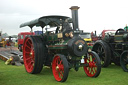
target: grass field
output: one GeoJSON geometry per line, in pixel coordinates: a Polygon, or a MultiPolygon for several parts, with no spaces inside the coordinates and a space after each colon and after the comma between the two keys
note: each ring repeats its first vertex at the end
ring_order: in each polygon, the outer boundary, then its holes
{"type": "Polygon", "coordinates": [[[87,77],[83,70],[83,68],[80,68],[78,72],[77,72],[73,69],[70,70],[69,75],[67,81],[63,83],[59,82],[56,81],[53,76],[52,71],[52,70],[48,68],[44,68],[40,74],[32,75],[34,74],[28,74],[25,70],[24,66],[18,66],[6,65],[5,66],[4,61],[0,60],[0,85],[128,85],[128,73],[124,72],[120,66],[117,66],[113,64],[114,65],[111,65],[107,68],[102,68],[101,74],[97,78],[93,78],[87,77]]]}

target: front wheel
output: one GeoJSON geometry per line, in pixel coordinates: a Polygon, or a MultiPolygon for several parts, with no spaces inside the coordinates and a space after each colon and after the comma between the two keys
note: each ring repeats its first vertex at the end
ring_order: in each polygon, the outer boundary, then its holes
{"type": "Polygon", "coordinates": [[[52,63],[52,70],[54,77],[56,80],[56,81],[63,82],[67,80],[69,71],[69,67],[68,62],[65,56],[60,54],[56,54],[58,55],[55,55],[52,63]]]}
{"type": "Polygon", "coordinates": [[[101,66],[100,59],[97,53],[93,51],[92,52],[88,52],[87,56],[85,57],[84,62],[85,66],[84,64],[84,70],[87,75],[87,76],[92,77],[98,77],[101,71],[101,66]]]}
{"type": "Polygon", "coordinates": [[[125,72],[128,72],[128,51],[124,51],[121,55],[120,60],[120,64],[122,68],[125,72]]]}
{"type": "Polygon", "coordinates": [[[96,52],[99,56],[101,63],[102,67],[108,67],[110,65],[111,59],[111,50],[108,44],[105,42],[101,40],[100,40],[96,41],[96,42],[93,46],[92,50],[96,52]]]}

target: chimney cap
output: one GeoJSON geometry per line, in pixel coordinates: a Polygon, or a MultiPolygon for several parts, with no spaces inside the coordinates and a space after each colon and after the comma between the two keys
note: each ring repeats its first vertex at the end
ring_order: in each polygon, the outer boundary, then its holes
{"type": "Polygon", "coordinates": [[[73,6],[69,9],[73,10],[77,10],[81,7],[75,6],[73,6]]]}

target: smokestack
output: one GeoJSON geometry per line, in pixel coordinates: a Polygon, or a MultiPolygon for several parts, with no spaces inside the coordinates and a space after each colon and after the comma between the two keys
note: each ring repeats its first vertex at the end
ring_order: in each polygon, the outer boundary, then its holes
{"type": "Polygon", "coordinates": [[[97,36],[96,30],[95,32],[95,36],[97,36]]]}
{"type": "Polygon", "coordinates": [[[73,6],[69,9],[71,9],[72,13],[73,27],[73,30],[79,30],[78,19],[78,9],[81,8],[77,6],[73,6]]]}

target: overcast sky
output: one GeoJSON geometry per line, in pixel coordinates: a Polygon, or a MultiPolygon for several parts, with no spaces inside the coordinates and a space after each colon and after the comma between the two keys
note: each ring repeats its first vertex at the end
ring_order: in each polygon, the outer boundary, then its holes
{"type": "MultiPolygon", "coordinates": [[[[91,32],[96,30],[98,33],[99,34],[102,30],[107,29],[113,29],[117,30],[118,28],[122,28],[128,24],[128,0],[0,0],[0,31],[1,29],[3,33],[7,33],[10,35],[17,35],[19,32],[30,31],[30,29],[29,27],[19,28],[20,24],[24,23],[25,22],[30,21],[34,19],[36,19],[42,16],[51,15],[62,15],[71,17],[71,12],[69,8],[72,6],[79,6],[80,8],[78,12],[79,12],[79,28],[87,32],[91,32]]],[[[34,30],[39,30],[39,28],[35,28],[34,26],[34,30]]]]}

